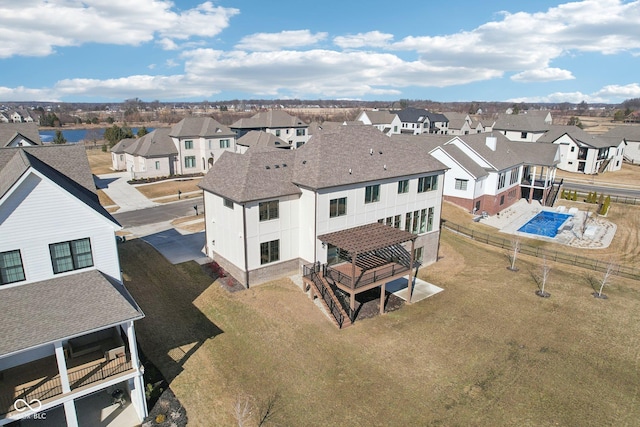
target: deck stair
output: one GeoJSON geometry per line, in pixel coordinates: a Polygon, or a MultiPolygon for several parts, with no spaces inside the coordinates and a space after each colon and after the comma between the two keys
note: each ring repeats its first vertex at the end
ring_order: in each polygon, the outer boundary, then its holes
{"type": "Polygon", "coordinates": [[[318,296],[321,303],[329,315],[329,317],[336,326],[341,329],[352,325],[352,322],[333,290],[331,285],[316,271],[312,271],[309,276],[311,280],[309,282],[313,296],[318,296]]]}

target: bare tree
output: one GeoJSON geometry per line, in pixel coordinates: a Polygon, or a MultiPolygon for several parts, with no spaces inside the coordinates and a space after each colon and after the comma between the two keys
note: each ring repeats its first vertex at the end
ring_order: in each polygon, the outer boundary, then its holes
{"type": "Polygon", "coordinates": [[[238,427],[244,427],[248,426],[250,421],[254,404],[253,403],[253,399],[249,396],[243,395],[239,395],[236,400],[233,407],[234,415],[238,423],[238,427]]]}
{"type": "Polygon", "coordinates": [[[234,416],[238,423],[238,427],[260,427],[265,426],[272,422],[276,416],[278,403],[281,395],[277,391],[269,393],[265,399],[257,399],[249,395],[239,395],[236,400],[233,407],[234,416]]]}
{"type": "Polygon", "coordinates": [[[547,282],[549,274],[551,270],[551,266],[547,263],[546,256],[543,259],[543,263],[541,267],[540,273],[539,280],[541,287],[536,293],[538,296],[546,298],[551,295],[545,291],[546,282],[547,282]]]}
{"type": "Polygon", "coordinates": [[[509,257],[511,264],[509,267],[506,267],[511,271],[518,271],[518,270],[515,266],[516,261],[519,251],[520,253],[521,244],[519,236],[514,236],[511,241],[511,250],[509,254],[509,257]]]}
{"type": "Polygon", "coordinates": [[[586,231],[589,224],[590,216],[590,211],[588,208],[584,213],[580,225],[581,235],[581,239],[584,239],[584,236],[586,231]]]}
{"type": "Polygon", "coordinates": [[[606,269],[600,281],[600,287],[598,292],[593,293],[594,297],[603,299],[607,299],[607,296],[601,293],[605,285],[609,284],[611,278],[615,273],[616,264],[614,264],[612,260],[607,265],[606,269]]]}

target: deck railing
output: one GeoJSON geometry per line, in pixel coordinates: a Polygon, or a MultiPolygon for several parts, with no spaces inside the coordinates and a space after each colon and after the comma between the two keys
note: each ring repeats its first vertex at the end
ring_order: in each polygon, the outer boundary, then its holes
{"type": "Polygon", "coordinates": [[[331,296],[332,289],[328,288],[318,274],[320,270],[320,264],[312,264],[303,266],[303,271],[304,277],[308,277],[312,280],[326,304],[339,326],[341,328],[344,322],[344,316],[335,300],[331,296]]]}
{"type": "Polygon", "coordinates": [[[69,373],[69,381],[71,390],[97,382],[102,381],[108,378],[127,371],[131,368],[131,362],[125,357],[120,357],[107,362],[103,361],[95,364],[69,373]]]}
{"type": "Polygon", "coordinates": [[[352,289],[356,289],[409,271],[409,267],[395,263],[394,263],[385,267],[375,269],[364,273],[360,276],[356,277],[355,284],[352,281],[351,277],[333,268],[327,266],[325,275],[329,277],[334,281],[344,285],[352,289]]]}

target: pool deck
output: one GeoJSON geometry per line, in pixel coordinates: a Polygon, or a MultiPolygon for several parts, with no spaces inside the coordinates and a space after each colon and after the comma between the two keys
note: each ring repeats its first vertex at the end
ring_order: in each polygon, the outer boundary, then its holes
{"type": "Polygon", "coordinates": [[[480,222],[496,228],[501,232],[563,244],[570,246],[592,249],[605,248],[609,246],[616,232],[616,225],[591,212],[587,228],[583,237],[580,225],[586,212],[575,209],[568,209],[559,203],[557,207],[545,207],[535,200],[530,204],[524,198],[498,214],[481,219],[480,222]],[[554,238],[519,232],[518,229],[541,211],[559,212],[572,214],[575,216],[567,222],[560,233],[554,238]]]}

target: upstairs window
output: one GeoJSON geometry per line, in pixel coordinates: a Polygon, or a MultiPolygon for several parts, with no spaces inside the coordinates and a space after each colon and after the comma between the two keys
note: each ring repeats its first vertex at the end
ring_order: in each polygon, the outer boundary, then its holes
{"type": "Polygon", "coordinates": [[[19,250],[11,251],[0,253],[0,285],[8,284],[25,280],[25,276],[21,258],[21,254],[19,250]]]}
{"type": "Polygon", "coordinates": [[[332,199],[330,201],[330,218],[346,215],[347,211],[347,197],[332,199]]]}
{"type": "Polygon", "coordinates": [[[185,140],[184,143],[185,149],[193,149],[193,140],[185,140]]]}
{"type": "Polygon", "coordinates": [[[296,136],[304,136],[305,134],[305,129],[296,129],[296,136]]]}
{"type": "Polygon", "coordinates": [[[281,131],[278,129],[275,130],[275,134],[278,138],[281,134],[281,131]]]}
{"type": "Polygon", "coordinates": [[[418,193],[426,192],[431,191],[437,190],[438,176],[434,174],[433,176],[421,177],[418,181],[418,193]]]}
{"type": "Polygon", "coordinates": [[[380,198],[380,186],[381,185],[377,184],[376,185],[366,186],[365,191],[365,204],[369,203],[378,202],[380,198]]]}
{"type": "Polygon", "coordinates": [[[229,148],[230,146],[230,140],[228,139],[221,139],[219,143],[221,149],[229,148]]]}
{"type": "Polygon", "coordinates": [[[234,207],[234,202],[232,200],[225,198],[223,198],[223,205],[228,208],[233,209],[234,207]]]}
{"type": "Polygon", "coordinates": [[[528,134],[527,132],[521,132],[521,139],[526,139],[528,134]]]}
{"type": "Polygon", "coordinates": [[[86,238],[72,241],[50,244],[49,246],[54,274],[80,269],[93,266],[93,262],[91,248],[90,239],[86,238]]]}
{"type": "Polygon", "coordinates": [[[455,189],[458,190],[466,191],[467,189],[468,180],[459,179],[455,179],[455,189]]]}
{"type": "Polygon", "coordinates": [[[511,185],[515,184],[518,180],[519,170],[518,168],[513,168],[510,172],[510,185],[511,185]]]}
{"type": "Polygon", "coordinates": [[[498,189],[500,189],[504,187],[505,186],[506,174],[505,172],[499,174],[498,183],[498,189]]]}
{"type": "Polygon", "coordinates": [[[259,203],[259,221],[266,221],[279,218],[279,203],[278,199],[273,201],[263,202],[259,203]]]}
{"type": "Polygon", "coordinates": [[[398,181],[398,194],[407,193],[408,193],[409,189],[409,180],[400,180],[402,181],[398,181]]]}

